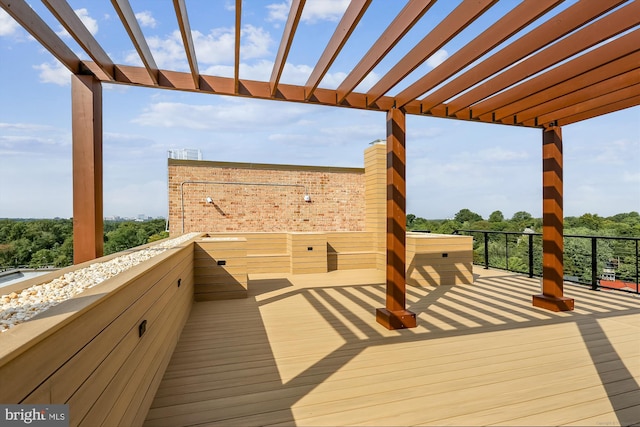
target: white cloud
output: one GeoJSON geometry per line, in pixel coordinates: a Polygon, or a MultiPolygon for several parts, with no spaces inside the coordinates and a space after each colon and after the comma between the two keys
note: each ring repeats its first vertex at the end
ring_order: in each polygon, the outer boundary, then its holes
{"type": "Polygon", "coordinates": [[[274,21],[287,21],[288,14],[290,7],[290,1],[287,2],[270,4],[265,7],[268,9],[268,14],[267,21],[273,22],[274,21]]]}
{"type": "Polygon", "coordinates": [[[14,34],[20,27],[18,23],[7,13],[2,9],[0,9],[0,36],[8,36],[14,34]]]}
{"type": "Polygon", "coordinates": [[[433,68],[437,67],[439,65],[445,61],[448,57],[449,56],[447,51],[443,49],[440,49],[431,56],[426,61],[427,65],[433,68]]]}
{"type": "Polygon", "coordinates": [[[273,43],[270,33],[259,27],[255,27],[251,25],[246,25],[242,27],[241,39],[242,43],[240,52],[241,56],[246,59],[259,58],[269,54],[270,52],[270,48],[273,43]]]}
{"type": "Polygon", "coordinates": [[[382,76],[374,72],[370,72],[358,85],[354,90],[354,92],[364,93],[371,89],[380,79],[382,76]]]}
{"type": "Polygon", "coordinates": [[[62,86],[70,85],[70,78],[71,72],[66,68],[60,62],[56,61],[53,63],[42,63],[42,64],[33,66],[33,68],[40,71],[39,76],[41,82],[46,83],[51,83],[62,86]]]}
{"type": "Polygon", "coordinates": [[[155,28],[157,24],[157,22],[150,11],[141,11],[143,12],[136,13],[135,16],[137,20],[140,24],[142,27],[155,28]]]}
{"type": "MultiPolygon", "coordinates": [[[[346,10],[349,4],[350,0],[308,0],[305,4],[301,17],[301,21],[312,24],[321,21],[338,21],[342,16],[346,10]]],[[[267,21],[271,22],[286,21],[291,7],[291,0],[280,3],[274,3],[266,6],[268,13],[267,21]]]]}
{"type": "Polygon", "coordinates": [[[301,18],[301,20],[309,23],[313,23],[324,20],[331,21],[338,21],[342,16],[346,10],[350,2],[349,0],[308,0],[305,5],[301,18]]]}
{"type": "Polygon", "coordinates": [[[273,110],[268,102],[252,102],[245,100],[229,100],[223,105],[194,105],[172,102],[161,102],[153,104],[132,122],[145,126],[175,128],[183,128],[197,130],[214,130],[218,132],[228,132],[241,130],[245,132],[263,130],[285,124],[290,125],[295,124],[304,114],[303,109],[293,105],[288,105],[278,109],[278,114],[274,114],[273,110]]]}
{"type": "Polygon", "coordinates": [[[83,23],[87,28],[92,35],[98,34],[98,24],[96,20],[90,16],[88,10],[84,8],[75,10],[75,12],[83,23]]]}
{"type": "MultiPolygon", "coordinates": [[[[232,63],[234,59],[235,33],[233,28],[218,28],[205,35],[197,31],[193,31],[193,36],[196,52],[199,62],[207,64],[217,65],[227,63],[232,63]]],[[[264,57],[270,53],[270,49],[273,43],[273,40],[268,32],[261,28],[250,25],[246,25],[242,27],[241,36],[241,43],[240,54],[243,59],[252,59],[264,57]]]]}
{"type": "MultiPolygon", "coordinates": [[[[235,51],[235,33],[233,28],[215,28],[208,34],[204,34],[198,31],[192,31],[192,35],[198,63],[205,66],[205,73],[216,70],[215,66],[233,63],[235,51]]],[[[148,42],[158,66],[185,71],[189,68],[180,32],[177,30],[165,37],[149,37],[148,42]]],[[[269,33],[262,28],[248,25],[242,27],[241,38],[241,55],[243,59],[255,59],[269,55],[273,41],[269,33]]],[[[133,64],[140,65],[141,61],[137,52],[132,51],[126,56],[126,61],[133,64]]]]}
{"type": "MultiPolygon", "coordinates": [[[[81,21],[92,35],[97,34],[99,28],[97,20],[91,17],[88,10],[85,7],[80,9],[75,9],[74,11],[81,21]]],[[[69,33],[65,29],[61,27],[60,31],[55,33],[62,37],[69,38],[71,37],[69,33]]]]}
{"type": "MultiPolygon", "coordinates": [[[[166,38],[154,37],[148,38],[148,44],[153,53],[153,57],[160,68],[164,68],[182,70],[188,69],[188,64],[180,33],[177,29],[166,38]]],[[[139,59],[137,52],[132,54],[127,58],[130,60],[139,59]]]]}

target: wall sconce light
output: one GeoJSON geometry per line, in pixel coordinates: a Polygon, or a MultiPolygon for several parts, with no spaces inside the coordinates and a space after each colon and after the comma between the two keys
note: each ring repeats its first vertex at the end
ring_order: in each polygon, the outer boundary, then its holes
{"type": "Polygon", "coordinates": [[[206,203],[209,204],[213,204],[213,199],[211,197],[207,197],[206,199],[206,203]]]}
{"type": "Polygon", "coordinates": [[[311,198],[309,194],[305,194],[304,197],[304,201],[308,203],[310,203],[311,202],[311,198]]]}

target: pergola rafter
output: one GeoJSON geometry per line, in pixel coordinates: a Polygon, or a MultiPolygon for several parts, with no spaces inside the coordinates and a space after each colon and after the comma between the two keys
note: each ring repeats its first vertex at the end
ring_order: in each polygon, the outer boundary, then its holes
{"type": "Polygon", "coordinates": [[[563,296],[563,144],[561,127],[640,104],[640,0],[581,0],[564,9],[561,0],[535,0],[519,2],[500,2],[500,8],[493,7],[498,0],[463,0],[442,18],[429,15],[436,0],[408,0],[397,16],[376,35],[374,28],[371,47],[348,52],[356,65],[334,89],[322,87],[323,78],[343,52],[346,43],[368,13],[386,2],[351,0],[329,41],[325,45],[305,84],[280,82],[305,6],[305,0],[292,0],[269,80],[258,81],[240,78],[243,0],[235,0],[234,77],[200,74],[185,0],[172,1],[190,72],[159,68],[128,0],[111,1],[144,66],[115,64],[65,0],[43,0],[44,4],[93,61],[83,61],[24,0],[0,0],[0,6],[73,73],[74,243],[76,263],[101,256],[102,216],[102,83],[108,83],[385,112],[387,119],[387,307],[376,310],[378,321],[389,328],[415,327],[415,315],[405,307],[406,114],[538,128],[542,130],[543,184],[543,293],[532,298],[533,305],[556,311],[573,309],[573,301],[563,296]],[[417,41],[388,61],[386,70],[374,71],[423,19],[430,20],[417,41]],[[421,74],[415,71],[440,49],[447,49],[449,58],[421,74]],[[382,75],[365,93],[353,92],[368,77],[375,78],[382,75]],[[484,21],[476,37],[464,36],[465,30],[484,21]],[[485,17],[492,12],[496,18],[487,24],[485,17]],[[392,89],[402,87],[394,96],[392,89]]]}
{"type": "Polygon", "coordinates": [[[43,0],[43,2],[51,12],[57,18],[67,31],[76,41],[90,56],[107,76],[113,81],[115,73],[115,66],[112,60],[82,22],[65,0],[43,0]]]}
{"type": "Polygon", "coordinates": [[[196,89],[200,87],[199,78],[199,73],[193,41],[186,7],[185,0],[175,0],[173,1],[181,35],[185,49],[185,51],[193,79],[194,83],[196,89]]]}
{"type": "Polygon", "coordinates": [[[428,111],[441,104],[447,105],[446,101],[455,97],[459,94],[515,64],[532,54],[586,24],[621,3],[621,0],[604,0],[596,2],[583,2],[577,3],[532,30],[524,36],[509,44],[502,49],[485,60],[467,70],[464,74],[456,78],[421,100],[421,104],[424,111],[428,111]]]}
{"type": "Polygon", "coordinates": [[[306,94],[306,100],[309,100],[334,61],[347,41],[371,2],[371,0],[353,0],[349,5],[343,17],[312,72],[305,86],[306,94]]]}
{"type": "MultiPolygon", "coordinates": [[[[114,63],[65,0],[42,0],[48,9],[93,61],[82,61],[24,0],[0,0],[0,5],[74,74],[91,73],[102,82],[260,98],[379,111],[385,111],[394,106],[410,114],[533,127],[539,127],[565,117],[556,117],[550,100],[560,98],[567,104],[590,94],[588,86],[640,68],[634,55],[640,42],[639,27],[640,6],[636,0],[580,1],[556,13],[554,9],[562,5],[562,0],[544,0],[515,4],[477,36],[450,53],[444,62],[420,76],[414,76],[412,72],[482,15],[492,10],[496,0],[465,0],[439,21],[368,90],[364,93],[352,92],[398,44],[423,17],[427,17],[436,0],[409,0],[390,24],[386,27],[336,89],[322,88],[322,80],[369,9],[376,4],[370,0],[359,0],[351,2],[305,83],[298,85],[280,81],[305,5],[305,0],[292,1],[269,81],[242,80],[240,73],[241,20],[243,0],[235,0],[235,37],[233,78],[200,74],[185,0],[174,0],[173,4],[190,72],[159,68],[128,0],[112,0],[112,4],[137,51],[144,68],[114,63]],[[514,40],[510,40],[516,33],[533,24],[529,32],[514,40]],[[389,92],[400,83],[406,87],[394,96],[389,92]],[[580,86],[576,79],[584,78],[591,83],[580,86]],[[489,54],[499,44],[504,45],[497,53],[489,54]],[[579,96],[567,97],[572,91],[581,91],[579,96]]],[[[605,104],[595,106],[594,111],[607,111],[608,98],[601,98],[598,91],[598,99],[605,104]]]]}
{"type": "Polygon", "coordinates": [[[471,2],[463,2],[446,17],[406,55],[368,91],[369,105],[373,104],[381,97],[435,53],[448,42],[472,23],[498,1],[496,0],[479,0],[471,2]]]}
{"type": "Polygon", "coordinates": [[[287,57],[293,41],[297,27],[301,17],[304,5],[307,0],[293,0],[278,51],[269,83],[270,87],[271,96],[275,96],[278,89],[280,78],[285,66],[287,57]]]}
{"type": "Polygon", "coordinates": [[[512,10],[480,35],[472,40],[448,58],[436,68],[415,82],[396,96],[398,106],[403,106],[435,87],[485,54],[539,17],[564,0],[541,0],[534,2],[524,2],[512,10]]]}
{"type": "Polygon", "coordinates": [[[581,88],[597,82],[631,70],[637,70],[640,62],[640,31],[637,30],[569,61],[545,73],[535,77],[504,92],[474,105],[474,110],[481,120],[493,120],[489,117],[482,116],[492,116],[494,120],[500,120],[507,116],[512,115],[545,101],[581,88]]]}
{"type": "Polygon", "coordinates": [[[69,70],[76,75],[82,71],[82,64],[80,59],[60,38],[28,4],[22,0],[17,1],[7,0],[0,0],[0,6],[28,32],[32,36],[69,70]]]}
{"type": "Polygon", "coordinates": [[[126,30],[147,71],[153,82],[158,85],[159,77],[159,71],[147,42],[128,0],[112,0],[112,3],[126,30]]]}
{"type": "Polygon", "coordinates": [[[437,0],[410,0],[393,21],[386,29],[366,54],[362,58],[337,89],[338,101],[340,103],[344,101],[346,96],[354,90],[358,84],[362,81],[402,38],[420,19],[437,0]]]}
{"type": "MultiPolygon", "coordinates": [[[[596,45],[616,36],[634,26],[637,22],[637,18],[640,14],[640,1],[628,5],[577,31],[545,49],[527,58],[501,73],[485,81],[480,85],[476,87],[447,103],[449,110],[449,114],[454,114],[488,97],[556,64],[596,45]]],[[[471,117],[478,117],[472,113],[471,117]]]]}

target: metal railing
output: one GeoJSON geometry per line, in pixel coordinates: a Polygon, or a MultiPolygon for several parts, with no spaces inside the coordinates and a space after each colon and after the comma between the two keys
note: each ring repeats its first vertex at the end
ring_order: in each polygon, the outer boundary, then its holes
{"type": "MultiPolygon", "coordinates": [[[[640,258],[639,253],[640,237],[620,237],[573,235],[564,235],[564,277],[566,281],[590,286],[592,290],[609,289],[639,294],[640,272],[640,258]]],[[[538,277],[542,277],[542,233],[477,230],[457,230],[455,234],[466,234],[474,237],[474,246],[473,261],[475,265],[482,265],[486,268],[497,268],[538,277]]]]}

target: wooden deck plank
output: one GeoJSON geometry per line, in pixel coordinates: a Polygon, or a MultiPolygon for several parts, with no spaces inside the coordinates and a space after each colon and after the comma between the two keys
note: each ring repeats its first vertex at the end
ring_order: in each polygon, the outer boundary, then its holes
{"type": "Polygon", "coordinates": [[[562,424],[633,423],[640,391],[640,307],[636,297],[567,286],[579,309],[569,313],[550,313],[531,306],[531,295],[539,291],[539,280],[499,272],[474,270],[477,276],[474,285],[408,288],[408,304],[418,315],[420,326],[412,330],[388,331],[375,324],[374,308],[384,303],[384,277],[376,271],[362,270],[300,275],[262,276],[257,280],[270,280],[268,289],[250,289],[247,300],[196,302],[144,423],[149,426],[210,425],[457,425],[521,424],[550,425],[562,424]]]}

